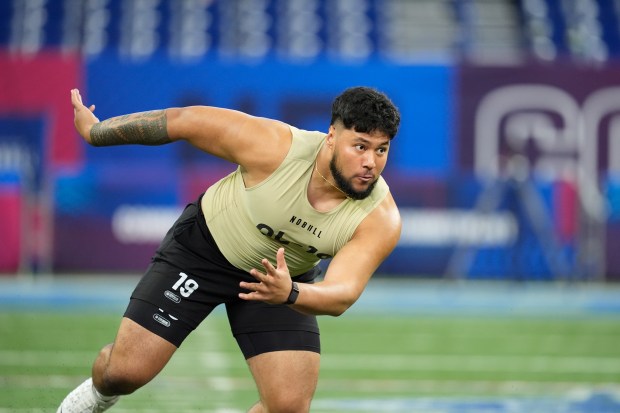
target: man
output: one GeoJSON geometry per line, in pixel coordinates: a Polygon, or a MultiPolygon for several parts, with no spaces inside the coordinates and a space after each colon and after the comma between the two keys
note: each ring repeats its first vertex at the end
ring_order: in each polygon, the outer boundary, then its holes
{"type": "Polygon", "coordinates": [[[252,116],[232,110],[201,106],[168,109],[124,115],[100,122],[94,115],[95,106],[84,107],[78,90],[71,90],[77,132],[90,144],[97,146],[128,144],[159,145],[183,139],[201,150],[239,165],[236,171],[211,186],[197,201],[187,206],[157,250],[148,269],[134,291],[114,342],[102,348],[92,368],[92,376],[66,397],[57,412],[104,412],[122,396],[133,392],[155,378],[187,336],[218,304],[225,303],[231,329],[246,359],[258,389],[259,399],[249,412],[308,412],[318,379],[320,344],[316,315],[341,315],[358,299],[378,265],[391,253],[400,236],[401,222],[398,210],[381,173],[386,165],[391,139],[395,136],[401,119],[397,109],[385,95],[366,86],[348,89],[335,99],[328,133],[304,131],[278,121],[252,116]],[[322,280],[315,283],[320,259],[332,258],[322,280]]]}

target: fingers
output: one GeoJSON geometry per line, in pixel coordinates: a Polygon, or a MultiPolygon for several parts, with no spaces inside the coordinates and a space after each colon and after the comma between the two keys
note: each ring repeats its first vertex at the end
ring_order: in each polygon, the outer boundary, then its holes
{"type": "Polygon", "coordinates": [[[276,270],[276,269],[267,259],[263,259],[261,262],[264,268],[266,273],[273,276],[276,270]]]}
{"type": "Polygon", "coordinates": [[[267,274],[272,275],[278,270],[287,270],[286,261],[284,255],[284,248],[279,248],[276,255],[276,262],[277,268],[272,265],[267,259],[263,259],[261,262],[265,268],[267,274]]]}
{"type": "Polygon", "coordinates": [[[265,284],[260,283],[240,282],[240,285],[243,289],[248,290],[255,293],[258,293],[264,285],[265,284]]]}
{"type": "Polygon", "coordinates": [[[240,287],[250,292],[241,292],[237,294],[241,299],[248,300],[261,300],[259,301],[266,300],[271,296],[270,292],[270,288],[265,283],[261,282],[257,283],[245,282],[240,282],[240,287]]]}
{"type": "Polygon", "coordinates": [[[259,292],[258,292],[253,291],[249,293],[240,293],[239,292],[238,297],[244,300],[251,301],[262,301],[263,299],[259,292]]]}
{"type": "Polygon", "coordinates": [[[260,282],[262,282],[267,276],[259,271],[255,269],[251,269],[249,272],[254,278],[260,282]]]}
{"type": "Polygon", "coordinates": [[[277,252],[276,257],[277,266],[279,270],[287,270],[287,266],[285,258],[285,252],[284,248],[279,248],[277,252]]]}
{"type": "MultiPolygon", "coordinates": [[[[72,89],[71,92],[71,100],[75,110],[80,109],[85,106],[83,103],[81,95],[78,89],[72,89]]],[[[94,103],[87,108],[91,111],[89,112],[94,112],[95,108],[95,107],[94,103]]]]}
{"type": "Polygon", "coordinates": [[[74,107],[75,108],[80,107],[78,106],[83,106],[81,96],[78,89],[72,89],[71,92],[71,100],[74,107]]]}

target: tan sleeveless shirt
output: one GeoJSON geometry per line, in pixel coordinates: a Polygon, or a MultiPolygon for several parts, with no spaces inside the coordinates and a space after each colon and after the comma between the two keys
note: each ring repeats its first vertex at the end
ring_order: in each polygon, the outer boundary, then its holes
{"type": "Polygon", "coordinates": [[[230,263],[240,269],[248,271],[252,268],[262,269],[261,260],[266,258],[275,265],[276,252],[281,247],[285,247],[285,256],[291,276],[298,275],[310,270],[322,259],[330,258],[349,241],[358,225],[385,197],[390,189],[381,176],[370,196],[363,200],[347,199],[328,212],[319,212],[312,207],[307,197],[307,190],[318,153],[324,142],[325,133],[306,131],[291,127],[293,137],[291,148],[281,165],[265,180],[250,188],[245,188],[240,168],[216,183],[207,190],[202,201],[202,207],[207,224],[220,250],[230,263]]]}

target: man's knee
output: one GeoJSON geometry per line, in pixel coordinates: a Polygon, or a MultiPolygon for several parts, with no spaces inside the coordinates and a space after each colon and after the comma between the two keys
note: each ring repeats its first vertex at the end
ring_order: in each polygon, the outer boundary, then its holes
{"type": "Polygon", "coordinates": [[[93,366],[92,376],[95,387],[100,393],[107,396],[128,394],[133,392],[146,384],[156,376],[164,367],[177,349],[175,345],[156,335],[135,322],[127,318],[123,318],[114,344],[106,346],[102,349],[93,366]]]}
{"type": "Polygon", "coordinates": [[[309,412],[312,398],[311,396],[289,394],[285,391],[265,397],[267,398],[261,401],[267,412],[272,413],[300,413],[309,412]]]}
{"type": "Polygon", "coordinates": [[[308,412],[317,384],[319,369],[320,357],[318,353],[306,351],[271,351],[248,359],[248,363],[257,384],[261,398],[261,403],[263,410],[271,413],[308,412]]]}
{"type": "Polygon", "coordinates": [[[112,369],[107,369],[97,382],[95,382],[95,386],[103,395],[126,395],[134,392],[146,384],[149,380],[145,380],[141,377],[125,370],[121,371],[116,371],[112,369]]]}
{"type": "Polygon", "coordinates": [[[131,363],[126,363],[122,360],[117,359],[111,360],[110,356],[112,349],[112,344],[106,346],[101,350],[97,359],[93,367],[92,377],[95,388],[101,393],[105,395],[124,395],[132,393],[149,382],[152,378],[136,367],[131,367],[131,363]]]}

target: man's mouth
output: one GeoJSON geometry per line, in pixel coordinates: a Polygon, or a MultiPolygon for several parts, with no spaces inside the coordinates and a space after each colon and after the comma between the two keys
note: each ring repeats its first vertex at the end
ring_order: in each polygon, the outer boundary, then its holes
{"type": "Polygon", "coordinates": [[[358,175],[358,179],[359,179],[363,182],[372,182],[374,179],[374,175],[372,174],[365,174],[363,175],[358,175]]]}

